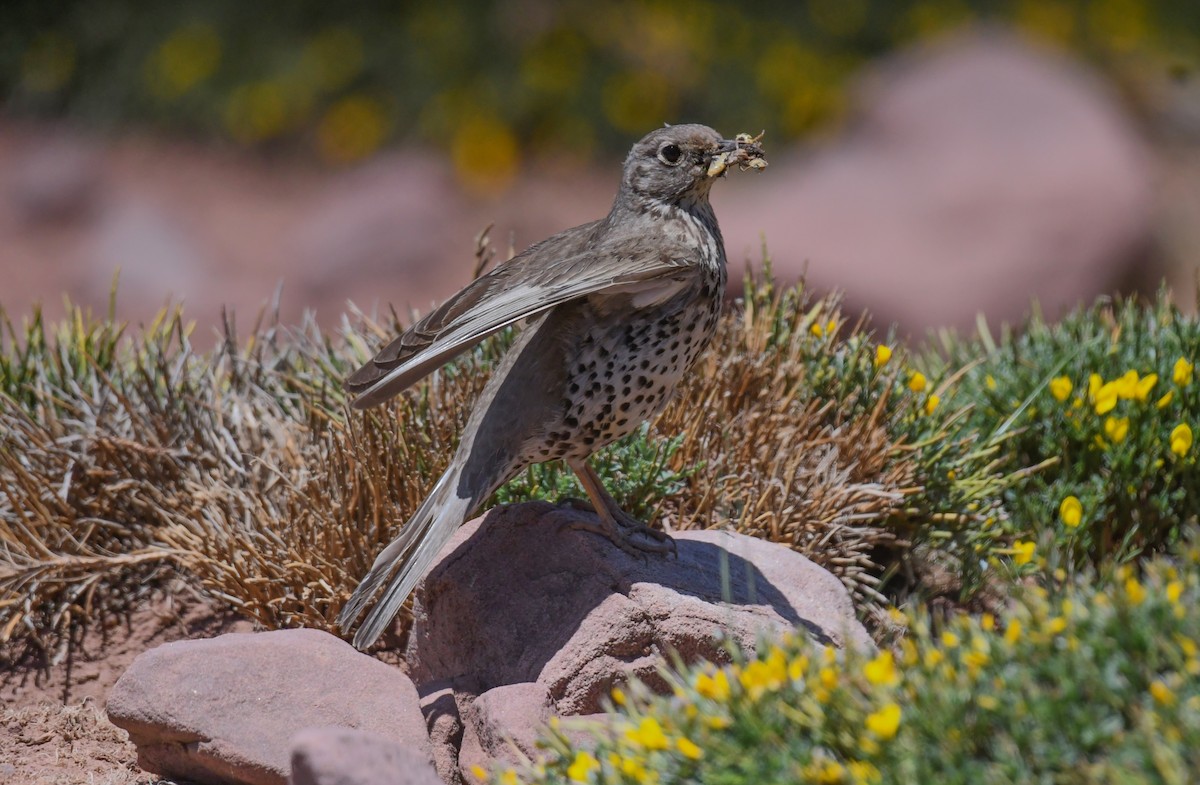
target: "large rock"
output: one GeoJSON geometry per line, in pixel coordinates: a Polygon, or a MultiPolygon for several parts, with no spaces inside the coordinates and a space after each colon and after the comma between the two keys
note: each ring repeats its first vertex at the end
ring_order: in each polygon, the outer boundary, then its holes
{"type": "Polygon", "coordinates": [[[613,686],[635,676],[654,684],[666,652],[676,651],[687,661],[729,659],[719,636],[726,635],[745,650],[753,651],[761,634],[778,635],[799,626],[820,642],[869,648],[871,644],[841,583],[834,576],[786,547],[724,531],[683,532],[677,535],[678,557],[632,557],[598,535],[562,527],[574,514],[543,502],[497,509],[461,528],[417,594],[414,625],[406,655],[417,683],[453,680],[457,691],[481,695],[497,687],[527,683],[543,686],[556,713],[564,715],[595,713],[613,686]]]}
{"type": "Polygon", "coordinates": [[[364,731],[341,727],[319,727],[302,730],[295,738],[291,755],[291,785],[445,785],[428,761],[426,755],[389,739],[364,731]]]}
{"type": "Polygon", "coordinates": [[[210,639],[169,643],[141,654],[115,684],[106,705],[110,721],[127,731],[138,750],[138,764],[147,771],[202,783],[246,783],[250,785],[282,785],[288,777],[291,740],[305,727],[337,725],[366,730],[411,747],[431,762],[429,742],[416,688],[401,672],[357,651],[336,637],[316,630],[300,629],[250,634],[229,634],[210,639]]]}
{"type": "Polygon", "coordinates": [[[850,313],[867,307],[882,325],[897,320],[904,331],[918,335],[931,326],[973,327],[977,312],[984,311],[992,321],[1020,319],[1035,297],[1049,318],[1120,284],[1140,262],[1152,230],[1152,167],[1148,150],[1111,91],[1080,64],[1006,34],[995,32],[962,36],[886,60],[871,71],[853,101],[856,108],[845,135],[803,157],[770,147],[771,167],[765,176],[714,190],[714,202],[724,228],[731,260],[756,257],[762,235],[774,252],[776,274],[798,276],[803,268],[814,288],[845,290],[850,313]]]}

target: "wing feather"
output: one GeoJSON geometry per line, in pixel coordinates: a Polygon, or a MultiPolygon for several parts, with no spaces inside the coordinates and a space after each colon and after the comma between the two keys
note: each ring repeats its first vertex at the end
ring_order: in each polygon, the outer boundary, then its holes
{"type": "Polygon", "coordinates": [[[578,252],[564,258],[542,261],[548,244],[535,247],[473,282],[396,338],[346,380],[346,389],[358,395],[351,405],[360,409],[381,404],[470,347],[503,328],[574,299],[600,293],[636,292],[661,288],[664,279],[675,277],[690,266],[670,251],[647,252],[645,242],[631,242],[598,259],[595,252],[578,252]]]}

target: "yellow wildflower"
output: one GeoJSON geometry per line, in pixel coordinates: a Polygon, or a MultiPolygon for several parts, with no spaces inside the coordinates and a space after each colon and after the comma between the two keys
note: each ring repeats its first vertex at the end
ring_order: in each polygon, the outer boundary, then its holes
{"type": "Polygon", "coordinates": [[[614,704],[618,706],[624,706],[627,701],[624,691],[618,687],[614,687],[611,692],[611,697],[614,704]]]}
{"type": "Polygon", "coordinates": [[[519,780],[516,771],[510,768],[505,770],[500,777],[500,785],[519,785],[519,780]]]}
{"type": "Polygon", "coordinates": [[[1143,402],[1147,400],[1151,391],[1155,385],[1158,379],[1158,375],[1152,373],[1141,379],[1136,383],[1136,387],[1134,393],[1136,400],[1143,402]]]}
{"type": "Polygon", "coordinates": [[[1014,563],[1018,566],[1022,566],[1033,561],[1036,545],[1033,541],[1016,541],[1012,547],[1013,557],[1014,563]]]}
{"type": "Polygon", "coordinates": [[[1119,443],[1124,440],[1128,432],[1129,426],[1129,418],[1118,418],[1109,416],[1105,421],[1104,426],[1105,434],[1111,439],[1113,443],[1119,443]]]}
{"type": "Polygon", "coordinates": [[[1073,529],[1081,524],[1083,509],[1080,501],[1075,495],[1069,495],[1061,501],[1059,512],[1063,524],[1073,529]]]}
{"type": "Polygon", "coordinates": [[[807,671],[809,663],[808,656],[800,655],[791,661],[788,666],[788,677],[794,681],[798,681],[802,679],[807,671]]]}
{"type": "Polygon", "coordinates": [[[1114,409],[1119,398],[1117,382],[1108,382],[1098,388],[1092,398],[1095,414],[1102,415],[1107,413],[1114,409]]]}
{"type": "Polygon", "coordinates": [[[837,671],[830,667],[822,667],[819,672],[818,677],[822,686],[828,689],[832,689],[837,685],[838,681],[837,671]]]}
{"type": "Polygon", "coordinates": [[[711,729],[718,730],[726,728],[731,724],[731,720],[727,716],[711,714],[704,717],[704,722],[707,727],[711,729]]]}
{"type": "Polygon", "coordinates": [[[996,389],[997,385],[995,378],[990,374],[985,375],[985,385],[989,391],[993,391],[996,389]]]}
{"type": "Polygon", "coordinates": [[[1092,372],[1089,376],[1088,385],[1088,398],[1090,401],[1094,401],[1098,392],[1103,385],[1103,378],[1098,374],[1092,372]]]}
{"type": "Polygon", "coordinates": [[[1170,390],[1165,394],[1159,398],[1155,405],[1157,409],[1162,409],[1169,405],[1173,399],[1174,395],[1174,390],[1170,390]]]}
{"type": "Polygon", "coordinates": [[[724,670],[719,670],[711,676],[702,672],[697,678],[696,685],[697,691],[704,697],[721,702],[727,701],[730,694],[730,684],[724,670]]]}
{"type": "Polygon", "coordinates": [[[870,683],[877,686],[895,686],[899,681],[899,676],[892,653],[888,651],[884,651],[864,665],[864,674],[870,683]]]}
{"type": "Polygon", "coordinates": [[[871,763],[864,761],[852,761],[847,764],[847,768],[854,782],[858,785],[874,785],[882,780],[881,772],[871,763]]]}
{"type": "Polygon", "coordinates": [[[703,757],[704,752],[700,747],[690,740],[684,737],[680,737],[677,741],[677,746],[680,752],[686,757],[693,760],[697,760],[703,757]]]}
{"type": "Polygon", "coordinates": [[[586,782],[591,772],[597,770],[600,766],[599,761],[588,752],[584,750],[580,750],[576,755],[573,762],[568,768],[568,778],[574,782],[586,782]]]}
{"type": "Polygon", "coordinates": [[[1191,383],[1193,376],[1194,368],[1194,364],[1181,357],[1174,364],[1172,376],[1174,383],[1180,386],[1186,386],[1191,383]]]}
{"type": "Polygon", "coordinates": [[[1073,389],[1072,383],[1069,377],[1065,376],[1060,376],[1050,380],[1049,387],[1051,393],[1055,399],[1061,402],[1066,400],[1070,395],[1073,389]]]}
{"type": "Polygon", "coordinates": [[[1136,578],[1131,576],[1126,579],[1124,585],[1126,594],[1132,605],[1140,605],[1146,598],[1146,592],[1144,588],[1136,578]]]}
{"type": "Polygon", "coordinates": [[[927,397],[924,406],[925,415],[931,415],[936,409],[940,401],[940,395],[932,394],[927,397]]]}
{"type": "Polygon", "coordinates": [[[941,642],[945,648],[955,648],[961,643],[958,635],[950,631],[944,631],[941,636],[941,642]]]}
{"type": "Polygon", "coordinates": [[[647,717],[642,719],[636,729],[631,728],[626,731],[625,736],[630,742],[651,750],[662,750],[667,749],[669,745],[668,740],[661,726],[657,720],[651,717],[647,717]]]}
{"type": "Polygon", "coordinates": [[[627,777],[639,782],[646,782],[649,778],[649,774],[641,761],[633,757],[627,757],[622,760],[620,767],[621,772],[627,777]]]}
{"type": "Polygon", "coordinates": [[[866,720],[867,729],[881,740],[888,740],[895,736],[899,727],[902,714],[901,707],[893,702],[885,705],[877,711],[870,714],[866,720]]]}
{"type": "Polygon", "coordinates": [[[932,648],[927,650],[924,656],[924,664],[927,669],[932,669],[944,660],[944,654],[938,649],[932,648]]]}
{"type": "Polygon", "coordinates": [[[874,363],[875,368],[883,367],[890,359],[892,357],[893,351],[890,347],[884,344],[879,344],[876,348],[874,363]]]}
{"type": "Polygon", "coordinates": [[[811,764],[805,767],[804,772],[807,780],[824,785],[834,785],[842,782],[845,774],[845,768],[836,760],[825,758],[819,758],[811,764]]]}
{"type": "Polygon", "coordinates": [[[1182,582],[1177,580],[1168,583],[1166,587],[1166,595],[1169,602],[1173,604],[1177,603],[1181,597],[1184,586],[1182,582]]]}
{"type": "Polygon", "coordinates": [[[1052,635],[1056,635],[1062,632],[1066,629],[1067,625],[1066,619],[1060,616],[1055,616],[1048,621],[1047,625],[1047,629],[1052,635]]]}
{"type": "Polygon", "coordinates": [[[488,778],[488,773],[482,766],[476,765],[471,765],[470,770],[473,776],[482,781],[486,781],[488,778]]]}
{"type": "Polygon", "coordinates": [[[1114,381],[1115,388],[1118,396],[1123,399],[1132,399],[1136,397],[1139,383],[1139,374],[1134,370],[1130,370],[1114,381]]]}
{"type": "Polygon", "coordinates": [[[1193,442],[1193,434],[1189,425],[1185,423],[1181,423],[1172,430],[1170,437],[1170,451],[1181,457],[1188,453],[1192,446],[1193,442]]]}
{"type": "Polygon", "coordinates": [[[1149,689],[1151,695],[1158,704],[1165,706],[1173,705],[1176,699],[1175,692],[1161,680],[1155,680],[1150,684],[1149,689]]]}
{"type": "Polygon", "coordinates": [[[915,392],[922,392],[927,386],[927,380],[924,374],[918,371],[913,373],[910,377],[908,384],[909,389],[915,392]]]}

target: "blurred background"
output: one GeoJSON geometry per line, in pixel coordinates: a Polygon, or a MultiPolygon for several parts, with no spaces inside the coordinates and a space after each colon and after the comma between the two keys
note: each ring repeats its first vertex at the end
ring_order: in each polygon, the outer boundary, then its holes
{"type": "Polygon", "coordinates": [[[815,289],[844,289],[848,304],[916,336],[932,326],[972,327],[979,311],[993,323],[1020,319],[1035,298],[1049,316],[1102,292],[1152,290],[1167,280],[1185,307],[1194,307],[1200,244],[1200,6],[1195,0],[823,0],[746,4],[707,2],[573,2],[445,0],[437,4],[293,1],[285,3],[6,0],[0,7],[0,305],[18,322],[36,301],[60,314],[63,294],[103,311],[118,268],[117,316],[137,324],[170,300],[182,300],[201,327],[218,323],[221,305],[232,305],[244,324],[283,282],[280,309],[288,322],[310,308],[325,325],[335,324],[347,305],[427,309],[470,279],[476,235],[490,222],[501,254],[605,213],[615,191],[623,154],[640,135],[665,122],[704,122],[728,134],[764,131],[771,166],[763,175],[734,173],[713,192],[736,281],[745,261],[761,259],[764,241],[782,278],[806,274],[815,289]]]}

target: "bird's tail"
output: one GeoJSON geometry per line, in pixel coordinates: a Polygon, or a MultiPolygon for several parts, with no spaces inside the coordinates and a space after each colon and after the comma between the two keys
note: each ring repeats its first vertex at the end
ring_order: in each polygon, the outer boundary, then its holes
{"type": "Polygon", "coordinates": [[[361,651],[369,647],[392,621],[411,592],[428,570],[439,553],[478,502],[472,498],[460,498],[456,492],[458,473],[451,470],[445,473],[414,515],[406,522],[398,536],[383,550],[338,616],[338,625],[346,631],[374,596],[380,584],[387,580],[387,585],[381,597],[369,611],[353,637],[353,645],[361,651]]]}

